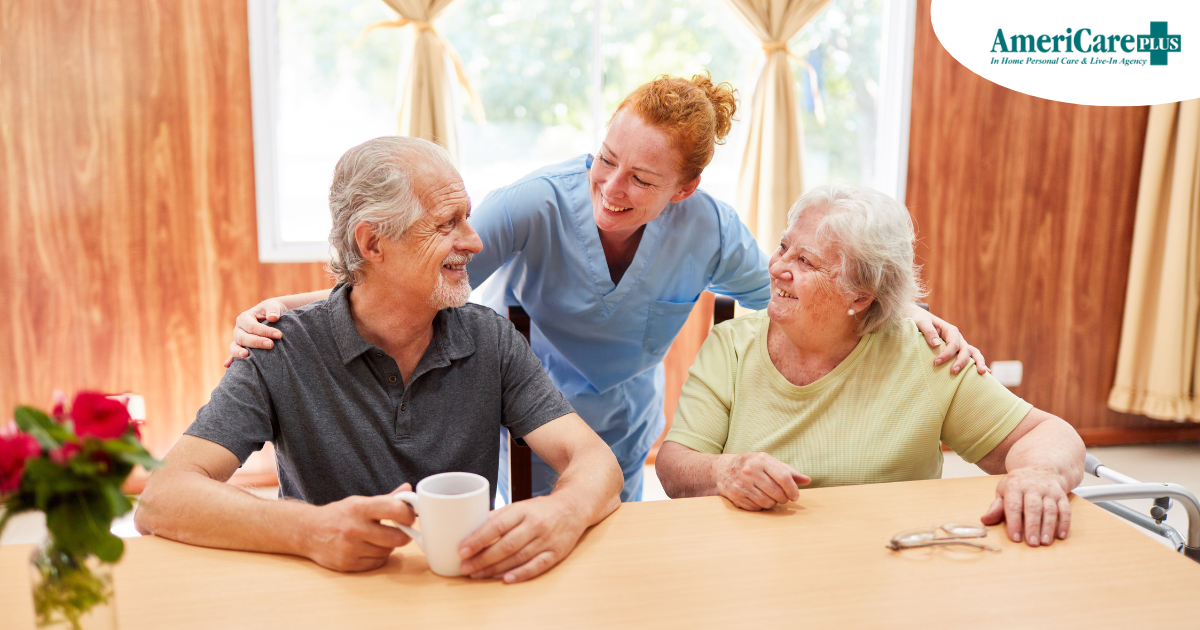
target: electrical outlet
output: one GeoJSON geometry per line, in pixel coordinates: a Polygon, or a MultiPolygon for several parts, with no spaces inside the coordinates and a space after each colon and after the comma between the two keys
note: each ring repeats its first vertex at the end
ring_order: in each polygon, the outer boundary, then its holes
{"type": "Polygon", "coordinates": [[[992,371],[992,375],[1003,385],[1007,387],[1015,387],[1021,385],[1023,374],[1023,365],[1021,361],[1013,360],[995,361],[989,364],[992,371]]]}

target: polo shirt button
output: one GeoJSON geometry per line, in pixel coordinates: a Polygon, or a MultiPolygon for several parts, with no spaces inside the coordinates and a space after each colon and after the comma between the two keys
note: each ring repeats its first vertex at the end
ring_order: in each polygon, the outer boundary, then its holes
{"type": "Polygon", "coordinates": [[[388,377],[389,383],[396,383],[398,379],[397,376],[393,375],[388,377]]]}
{"type": "Polygon", "coordinates": [[[404,411],[406,408],[406,404],[404,403],[403,402],[400,406],[401,411],[404,411]]]}
{"type": "Polygon", "coordinates": [[[375,351],[372,353],[374,357],[378,358],[383,356],[383,353],[380,351],[375,351]]]}

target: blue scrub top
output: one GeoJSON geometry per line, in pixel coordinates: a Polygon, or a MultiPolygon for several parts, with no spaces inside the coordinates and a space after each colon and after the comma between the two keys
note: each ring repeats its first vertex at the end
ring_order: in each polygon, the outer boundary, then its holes
{"type": "Polygon", "coordinates": [[[511,185],[492,192],[473,209],[471,223],[482,239],[483,249],[467,266],[473,288],[497,273],[480,300],[505,315],[507,305],[521,305],[531,318],[531,346],[558,388],[566,395],[579,414],[612,448],[628,477],[640,467],[664,425],[662,360],[704,289],[732,297],[751,310],[765,308],[770,297],[767,257],[731,207],[700,190],[681,202],[671,203],[645,229],[635,257],[618,285],[612,282],[593,215],[587,171],[592,157],[585,155],[534,172],[511,185]]]}

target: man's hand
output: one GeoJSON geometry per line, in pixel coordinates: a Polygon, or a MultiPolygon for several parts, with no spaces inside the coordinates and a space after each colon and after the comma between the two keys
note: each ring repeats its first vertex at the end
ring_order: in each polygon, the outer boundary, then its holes
{"type": "Polygon", "coordinates": [[[957,374],[967,363],[969,359],[974,358],[978,373],[982,375],[990,371],[981,352],[976,348],[968,344],[957,327],[913,304],[909,306],[908,314],[914,321],[931,346],[937,347],[945,341],[945,346],[934,360],[934,365],[940,365],[957,354],[957,358],[951,368],[952,373],[957,374]]]}
{"type": "Polygon", "coordinates": [[[321,566],[338,571],[367,571],[383,566],[394,549],[406,545],[411,539],[397,528],[381,523],[384,519],[411,526],[415,516],[409,506],[391,496],[396,492],[410,490],[411,486],[405,483],[391,493],[374,497],[354,496],[317,508],[317,515],[307,529],[304,543],[305,555],[321,566]]]}
{"type": "Polygon", "coordinates": [[[1055,538],[1065,539],[1069,533],[1071,509],[1067,494],[1069,490],[1062,476],[1052,471],[1026,467],[1016,469],[1006,474],[997,487],[997,497],[981,520],[985,525],[994,525],[1006,521],[1008,535],[1013,542],[1020,542],[1023,538],[1029,546],[1050,545],[1055,538]]]}
{"type": "Polygon", "coordinates": [[[224,367],[228,368],[235,359],[249,357],[248,347],[269,349],[273,347],[273,339],[280,339],[282,335],[281,331],[262,324],[263,321],[276,322],[282,314],[289,310],[280,299],[271,298],[261,302],[254,307],[242,313],[236,318],[232,341],[229,347],[230,356],[225,360],[224,367]]]}
{"type": "Polygon", "coordinates": [[[718,456],[713,463],[718,493],[728,499],[741,509],[752,511],[771,509],[777,505],[794,501],[799,498],[798,485],[807,485],[812,479],[764,452],[718,456]]]}
{"type": "Polygon", "coordinates": [[[462,572],[472,578],[486,578],[502,575],[505,583],[516,583],[536,577],[553,567],[569,555],[587,527],[587,522],[565,502],[552,495],[517,502],[493,512],[482,526],[463,541],[459,548],[462,572]]]}

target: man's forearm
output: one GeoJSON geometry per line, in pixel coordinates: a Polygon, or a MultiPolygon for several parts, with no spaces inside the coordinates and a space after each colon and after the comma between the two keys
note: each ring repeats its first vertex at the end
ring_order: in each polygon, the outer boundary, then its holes
{"type": "Polygon", "coordinates": [[[300,525],[313,518],[314,506],[294,501],[261,499],[241,489],[192,471],[163,469],[152,475],[141,498],[135,518],[138,528],[144,532],[199,546],[278,553],[304,556],[304,541],[300,525]]]}
{"type": "Polygon", "coordinates": [[[572,513],[584,515],[588,526],[598,523],[618,508],[620,504],[620,493],[623,486],[623,477],[609,448],[601,442],[602,448],[588,448],[577,454],[560,476],[552,492],[552,496],[572,503],[572,513]]]}
{"type": "Polygon", "coordinates": [[[1032,468],[1052,471],[1062,478],[1065,490],[1069,491],[1079,485],[1083,477],[1086,452],[1082,441],[1075,430],[1066,422],[1056,417],[1052,417],[1042,422],[1019,439],[1009,451],[1005,460],[1005,466],[1008,472],[1021,468],[1032,468]]]}
{"type": "Polygon", "coordinates": [[[674,442],[664,442],[656,458],[655,469],[667,495],[672,498],[712,496],[719,494],[716,474],[714,469],[718,462],[720,456],[697,452],[674,442]]]}

